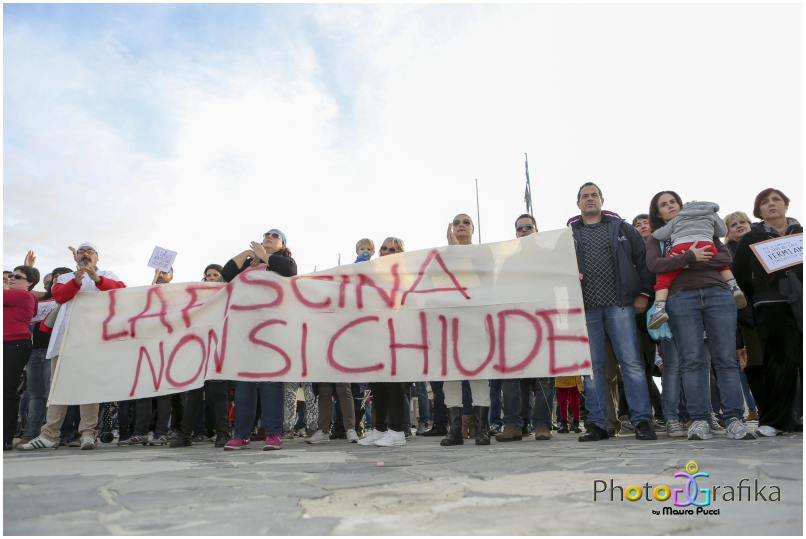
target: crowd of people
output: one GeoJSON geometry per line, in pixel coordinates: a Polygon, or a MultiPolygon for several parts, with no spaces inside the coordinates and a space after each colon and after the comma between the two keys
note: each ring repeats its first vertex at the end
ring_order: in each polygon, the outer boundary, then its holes
{"type": "MultiPolygon", "coordinates": [[[[263,450],[274,450],[298,437],[311,444],[324,444],[340,438],[359,445],[402,446],[411,435],[441,438],[440,446],[457,446],[472,438],[478,446],[533,438],[542,442],[573,431],[585,443],[633,433],[638,440],[656,440],[657,432],[698,441],[725,434],[728,439],[752,440],[802,429],[802,262],[768,274],[750,245],[803,232],[800,223],[787,215],[790,199],[778,189],[764,189],[752,204],[756,224],[741,210],[718,217],[719,205],[708,202],[685,203],[675,191],[662,191],[652,197],[648,210],[629,222],[605,209],[602,189],[588,181],[576,195],[580,214],[567,221],[573,233],[588,333],[593,375],[495,380],[355,383],[299,383],[208,380],[197,389],[160,397],[76,406],[46,405],[71,304],[78,291],[103,292],[127,286],[111,270],[99,269],[99,248],[88,242],[72,248],[75,270],[61,266],[43,277],[45,292],[32,292],[41,279],[31,251],[21,265],[4,274],[4,450],[55,449],[63,445],[95,450],[99,441],[130,445],[183,447],[208,441],[225,450],[248,450],[252,441],[263,441],[263,450]],[[756,429],[749,428],[747,421],[759,421],[756,429]],[[653,377],[662,379],[661,393],[653,377]]],[[[298,273],[285,233],[275,227],[223,265],[211,264],[202,272],[204,282],[229,282],[248,268],[263,268],[289,278],[298,273]]],[[[471,245],[475,226],[469,214],[458,214],[447,227],[448,245],[471,245]]],[[[534,217],[525,213],[516,218],[513,233],[519,239],[538,232],[534,217]]],[[[380,244],[379,257],[405,252],[404,240],[390,236],[380,244]]],[[[375,256],[375,242],[364,238],[356,244],[357,264],[375,256]]],[[[174,269],[154,272],[153,286],[171,283],[174,269]]]]}

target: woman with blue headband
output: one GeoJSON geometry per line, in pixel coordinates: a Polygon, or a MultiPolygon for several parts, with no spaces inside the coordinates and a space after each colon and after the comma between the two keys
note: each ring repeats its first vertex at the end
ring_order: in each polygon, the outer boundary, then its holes
{"type": "MultiPolygon", "coordinates": [[[[261,382],[235,381],[234,424],[234,438],[224,445],[224,450],[233,450],[248,449],[254,424],[257,402],[257,391],[260,395],[264,432],[264,450],[281,449],[282,443],[284,388],[283,382],[261,382]]],[[[265,266],[267,271],[273,271],[285,277],[297,276],[296,264],[287,245],[286,235],[277,229],[271,229],[263,235],[263,243],[251,242],[251,248],[230,259],[223,269],[222,276],[226,282],[230,282],[242,272],[252,267],[265,266]]]]}

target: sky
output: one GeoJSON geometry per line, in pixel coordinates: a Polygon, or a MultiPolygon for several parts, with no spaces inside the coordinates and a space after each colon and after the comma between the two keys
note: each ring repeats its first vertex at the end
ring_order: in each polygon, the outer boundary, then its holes
{"type": "Polygon", "coordinates": [[[631,221],[659,190],[675,190],[683,199],[716,201],[723,215],[739,209],[751,214],[754,196],[767,186],[781,189],[792,199],[789,216],[803,218],[803,7],[798,4],[560,4],[518,5],[3,4],[3,266],[10,271],[33,249],[43,275],[58,266],[75,267],[68,248],[89,240],[98,246],[100,268],[113,270],[129,286],[150,285],[154,271],[146,266],[155,246],[177,251],[174,282],[199,281],[207,264],[224,264],[272,227],[284,231],[301,274],[353,262],[358,239],[400,237],[410,251],[445,245],[447,225],[457,213],[468,213],[477,221],[476,180],[480,210],[475,239],[486,243],[513,239],[515,218],[524,211],[524,154],[528,154],[535,215],[539,230],[559,229],[578,212],[575,198],[580,184],[591,180],[601,186],[605,208],[631,221]]]}

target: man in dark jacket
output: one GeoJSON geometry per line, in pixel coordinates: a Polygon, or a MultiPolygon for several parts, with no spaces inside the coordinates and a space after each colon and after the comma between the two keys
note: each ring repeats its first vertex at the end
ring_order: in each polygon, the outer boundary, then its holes
{"type": "Polygon", "coordinates": [[[621,365],[625,391],[637,439],[650,440],[657,438],[650,424],[650,406],[648,398],[646,378],[635,329],[635,314],[645,313],[655,280],[646,267],[646,247],[643,238],[632,226],[614,213],[602,211],[603,199],[600,188],[589,181],[579,189],[577,204],[582,213],[567,222],[573,232],[584,301],[593,372],[593,377],[583,376],[588,414],[588,432],[578,439],[583,442],[608,438],[607,427],[605,367],[606,337],[609,337],[621,365]]]}

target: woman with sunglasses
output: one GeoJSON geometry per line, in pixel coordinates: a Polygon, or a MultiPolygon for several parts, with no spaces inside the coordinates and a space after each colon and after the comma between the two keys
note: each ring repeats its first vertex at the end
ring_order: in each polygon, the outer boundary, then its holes
{"type": "Polygon", "coordinates": [[[3,309],[3,332],[4,350],[3,354],[4,376],[4,450],[11,450],[17,422],[20,397],[17,392],[23,371],[30,357],[32,348],[31,333],[29,325],[31,321],[37,314],[38,304],[36,297],[30,292],[40,280],[40,274],[36,268],[25,266],[17,266],[9,276],[9,288],[3,291],[4,300],[3,309]]]}
{"type": "MultiPolygon", "coordinates": [[[[489,413],[491,401],[489,380],[470,380],[474,426],[476,435],[475,445],[490,445],[489,428],[489,413]]],[[[445,438],[440,442],[442,446],[462,445],[462,382],[458,380],[445,381],[443,387],[450,426],[450,430],[445,438]]],[[[465,214],[458,214],[448,226],[447,233],[448,245],[471,245],[474,231],[474,225],[469,215],[465,214]]],[[[482,268],[477,268],[478,278],[483,282],[490,280],[492,276],[482,268]]]]}
{"type": "MultiPolygon", "coordinates": [[[[374,428],[365,438],[360,441],[359,445],[372,445],[384,447],[401,446],[406,443],[404,429],[410,429],[410,419],[407,413],[407,401],[406,392],[411,383],[391,382],[370,382],[370,387],[372,399],[373,424],[374,428]]],[[[398,238],[390,237],[383,242],[379,253],[381,257],[398,253],[405,252],[404,242],[398,238]]]]}
{"type": "MultiPolygon", "coordinates": [[[[284,386],[283,382],[259,382],[235,381],[234,421],[235,425],[234,437],[223,446],[225,450],[249,449],[257,404],[257,394],[259,390],[264,426],[264,450],[280,449],[282,445],[284,386]]],[[[251,248],[244,251],[227,262],[223,269],[222,276],[225,282],[230,282],[243,272],[251,267],[265,266],[266,271],[273,271],[285,277],[297,276],[296,264],[288,247],[286,236],[278,229],[272,229],[263,235],[263,243],[251,242],[251,248]]]]}

